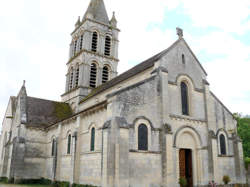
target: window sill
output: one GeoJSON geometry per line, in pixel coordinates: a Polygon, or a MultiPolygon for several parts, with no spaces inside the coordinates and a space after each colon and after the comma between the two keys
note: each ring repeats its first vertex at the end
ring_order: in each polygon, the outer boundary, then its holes
{"type": "Polygon", "coordinates": [[[154,151],[144,150],[146,151],[142,150],[138,150],[130,149],[129,152],[136,153],[148,153],[155,154],[159,154],[162,152],[160,151],[154,151]]]}
{"type": "Polygon", "coordinates": [[[223,157],[221,158],[226,157],[235,157],[232,155],[223,155],[219,154],[218,157],[223,157]]]}
{"type": "Polygon", "coordinates": [[[91,151],[81,152],[81,155],[92,154],[102,153],[101,152],[101,150],[97,150],[95,151],[91,151]]]}

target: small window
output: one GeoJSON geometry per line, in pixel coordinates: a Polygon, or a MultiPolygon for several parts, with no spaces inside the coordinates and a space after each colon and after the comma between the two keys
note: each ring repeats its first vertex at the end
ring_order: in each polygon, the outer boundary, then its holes
{"type": "Polygon", "coordinates": [[[71,69],[70,74],[69,88],[70,91],[73,87],[73,69],[71,69]]]}
{"type": "Polygon", "coordinates": [[[78,87],[79,77],[79,67],[77,67],[75,81],[75,87],[78,87]]]}
{"type": "Polygon", "coordinates": [[[91,64],[90,79],[90,87],[95,88],[96,87],[96,83],[97,71],[97,67],[95,63],[93,63],[91,64]]]}
{"type": "Polygon", "coordinates": [[[93,32],[92,37],[92,46],[91,50],[92,52],[96,52],[97,50],[98,36],[97,32],[95,32],[97,31],[93,32]]]}
{"type": "Polygon", "coordinates": [[[138,128],[138,150],[148,150],[148,130],[146,125],[144,124],[140,124],[138,128]]]}
{"type": "Polygon", "coordinates": [[[71,152],[71,134],[69,134],[68,137],[67,152],[67,154],[70,154],[71,152]]]}
{"type": "Polygon", "coordinates": [[[106,66],[104,66],[102,74],[102,83],[106,83],[108,81],[109,77],[109,68],[106,66]]]}
{"type": "Polygon", "coordinates": [[[90,151],[94,151],[95,149],[95,128],[92,128],[91,131],[91,138],[90,151]]]}
{"type": "Polygon", "coordinates": [[[55,156],[56,154],[56,141],[53,137],[52,144],[51,156],[55,156]]]}
{"type": "Polygon", "coordinates": [[[226,144],[225,137],[222,133],[219,137],[220,143],[220,149],[221,155],[226,155],[226,144]]]}
{"type": "Polygon", "coordinates": [[[106,56],[110,56],[111,46],[111,37],[110,36],[106,36],[105,41],[105,54],[106,56]]]}
{"type": "Polygon", "coordinates": [[[80,40],[80,48],[79,46],[80,50],[81,51],[83,47],[83,35],[81,35],[80,40]]]}
{"type": "Polygon", "coordinates": [[[188,88],[186,84],[187,83],[181,82],[181,93],[182,109],[182,114],[185,115],[189,115],[189,111],[188,100],[188,88]]]}
{"type": "Polygon", "coordinates": [[[186,63],[185,59],[185,55],[183,53],[182,56],[182,64],[185,64],[186,63]]]}

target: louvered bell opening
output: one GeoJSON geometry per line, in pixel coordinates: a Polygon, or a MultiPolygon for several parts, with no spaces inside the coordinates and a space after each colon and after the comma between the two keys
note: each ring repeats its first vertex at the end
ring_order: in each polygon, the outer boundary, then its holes
{"type": "Polygon", "coordinates": [[[83,46],[83,35],[81,35],[80,40],[80,50],[82,50],[83,46]]]}
{"type": "Polygon", "coordinates": [[[76,74],[75,87],[79,86],[78,85],[79,79],[79,67],[76,72],[76,74]]]}
{"type": "Polygon", "coordinates": [[[73,85],[73,69],[70,76],[70,82],[69,89],[72,89],[73,85]]]}
{"type": "Polygon", "coordinates": [[[95,88],[96,86],[96,79],[97,71],[96,64],[91,64],[90,80],[90,87],[95,88]]]}
{"type": "Polygon", "coordinates": [[[108,36],[106,36],[105,43],[105,53],[103,53],[107,56],[110,56],[111,44],[111,38],[108,36]]]}
{"type": "Polygon", "coordinates": [[[108,67],[105,66],[103,69],[102,78],[102,83],[106,83],[108,81],[109,77],[109,71],[108,67]]]}
{"type": "Polygon", "coordinates": [[[76,54],[77,48],[77,39],[74,43],[74,56],[76,54]]]}
{"type": "Polygon", "coordinates": [[[96,32],[94,32],[92,36],[92,52],[96,52],[97,50],[97,44],[98,36],[96,32]]]}

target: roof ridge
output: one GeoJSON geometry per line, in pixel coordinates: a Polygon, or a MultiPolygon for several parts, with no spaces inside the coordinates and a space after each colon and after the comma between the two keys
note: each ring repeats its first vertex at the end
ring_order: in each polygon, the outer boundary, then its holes
{"type": "Polygon", "coordinates": [[[62,103],[66,103],[64,102],[56,101],[48,99],[41,98],[29,96],[26,97],[39,100],[41,100],[53,102],[62,103]]]}

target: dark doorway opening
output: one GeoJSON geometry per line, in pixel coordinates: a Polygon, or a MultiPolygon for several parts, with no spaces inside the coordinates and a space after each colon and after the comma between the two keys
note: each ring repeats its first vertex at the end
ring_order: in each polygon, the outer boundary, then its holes
{"type": "Polygon", "coordinates": [[[193,180],[192,163],[192,151],[189,149],[180,149],[179,154],[179,163],[180,173],[180,177],[183,177],[187,179],[187,183],[188,183],[187,187],[193,187],[193,180]]]}

